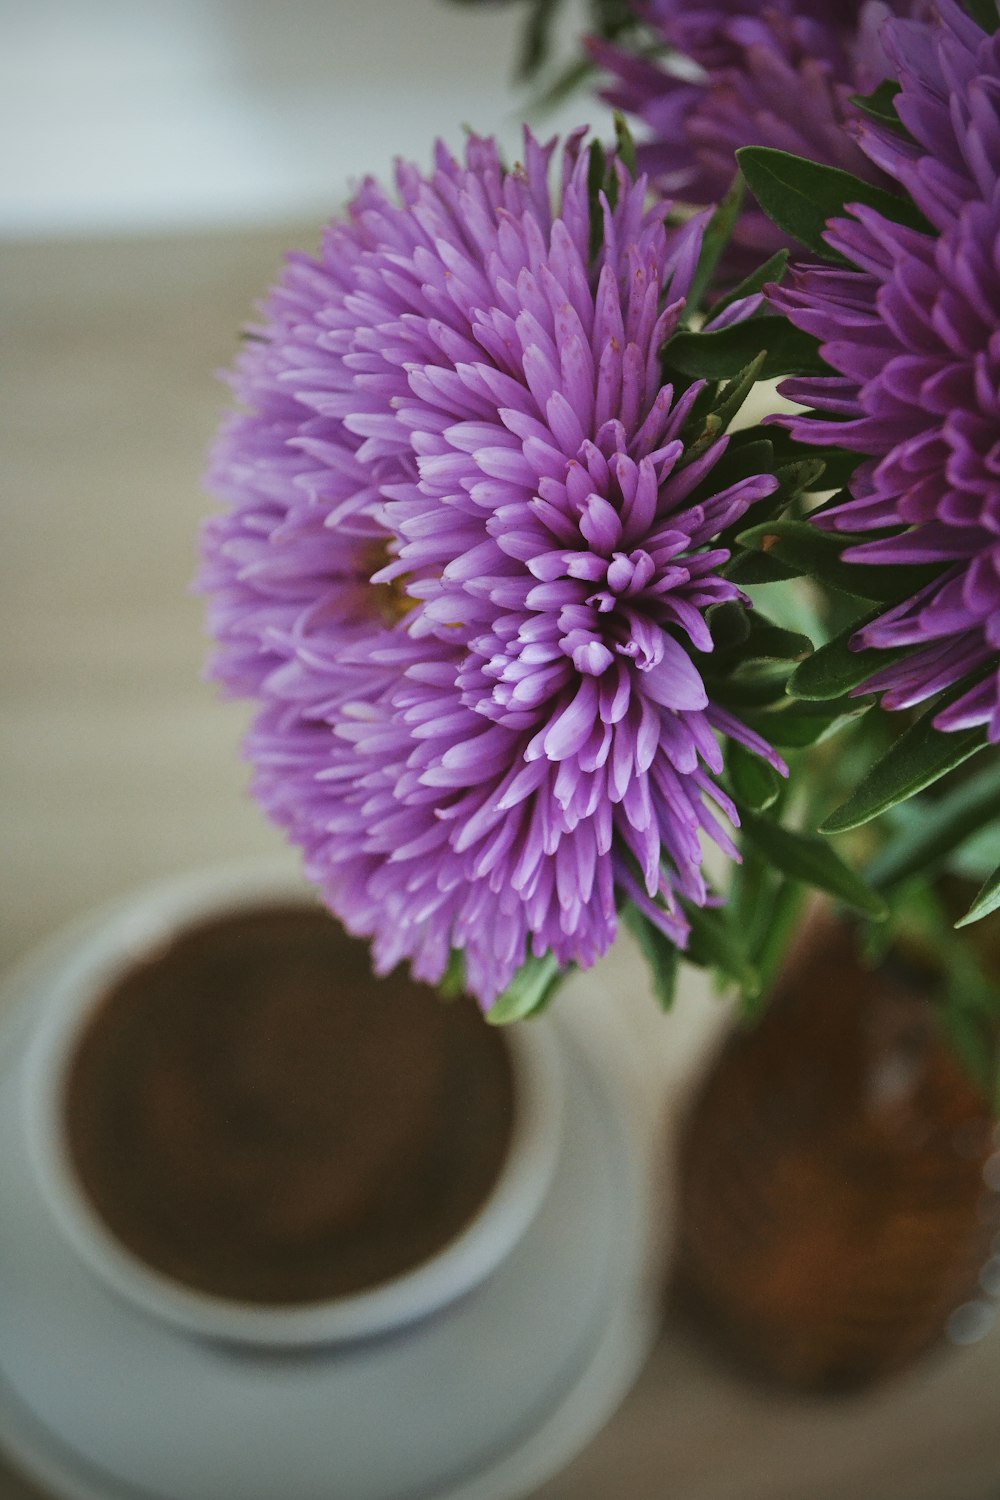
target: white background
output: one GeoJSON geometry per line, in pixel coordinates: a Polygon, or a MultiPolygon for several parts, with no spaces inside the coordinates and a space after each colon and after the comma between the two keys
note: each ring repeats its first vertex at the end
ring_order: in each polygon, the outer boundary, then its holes
{"type": "MultiPolygon", "coordinates": [[[[460,144],[464,122],[517,146],[525,96],[510,83],[523,5],[454,6],[446,0],[0,0],[0,238],[152,231],[285,221],[327,215],[353,180],[369,171],[384,175],[399,152],[426,165],[435,135],[460,144]]],[[[543,134],[607,114],[585,96],[537,122],[543,134]]],[[[579,9],[570,5],[561,26],[567,48],[581,25],[579,9]]]]}

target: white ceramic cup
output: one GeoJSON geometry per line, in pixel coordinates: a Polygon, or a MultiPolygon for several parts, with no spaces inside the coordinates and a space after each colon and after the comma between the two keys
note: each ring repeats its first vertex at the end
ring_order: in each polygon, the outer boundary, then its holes
{"type": "Polygon", "coordinates": [[[66,1138],[64,1107],[67,1072],[90,1014],[125,973],[190,927],[230,914],[314,900],[301,878],[271,866],[210,870],[150,886],[100,915],[55,970],[28,1044],[23,1072],[22,1107],[29,1157],[41,1194],[59,1229],[78,1255],[105,1284],[137,1308],[196,1336],[258,1347],[292,1348],[362,1339],[401,1328],[452,1303],[487,1278],[518,1243],[545,1198],[558,1154],[562,1111],[562,1079],[558,1046],[545,1018],[505,1031],[514,1077],[514,1121],[507,1156],[491,1193],[463,1231],[431,1258],[392,1279],[351,1295],[292,1306],[243,1303],[200,1292],[153,1269],[121,1243],[98,1215],[75,1175],[66,1138]]]}

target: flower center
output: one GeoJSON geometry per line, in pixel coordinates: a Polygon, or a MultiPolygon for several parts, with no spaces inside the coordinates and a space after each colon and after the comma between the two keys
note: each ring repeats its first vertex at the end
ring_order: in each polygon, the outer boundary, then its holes
{"type": "Polygon", "coordinates": [[[571,657],[576,670],[585,675],[599,676],[613,664],[616,655],[631,658],[639,669],[645,671],[657,664],[662,654],[659,630],[639,607],[640,598],[654,578],[656,564],[644,549],[636,549],[629,553],[615,552],[608,563],[603,588],[587,596],[583,608],[589,617],[585,618],[579,606],[562,612],[560,623],[566,631],[559,641],[562,652],[571,657]]]}
{"type": "Polygon", "coordinates": [[[408,574],[396,573],[388,579],[376,580],[376,575],[386,569],[396,561],[389,547],[389,539],[370,542],[362,551],[359,568],[364,579],[374,590],[375,605],[384,622],[391,627],[396,625],[418,606],[419,601],[407,593],[408,574]]]}

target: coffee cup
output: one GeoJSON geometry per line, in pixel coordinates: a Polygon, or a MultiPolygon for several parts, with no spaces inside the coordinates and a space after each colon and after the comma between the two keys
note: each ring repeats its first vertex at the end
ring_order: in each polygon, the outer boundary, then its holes
{"type": "MultiPolygon", "coordinates": [[[[413,1263],[375,1274],[370,1284],[358,1273],[345,1291],[333,1276],[334,1291],[286,1289],[274,1297],[256,1287],[252,1297],[203,1277],[178,1274],[119,1227],[94,1184],[117,1155],[129,1152],[133,1176],[155,1170],[161,1155],[139,1153],[130,1116],[125,1116],[120,1154],[109,1131],[88,1147],[106,1160],[92,1171],[74,1133],[88,1114],[101,1115],[91,1095],[108,1087],[102,1033],[115,1024],[124,1035],[132,1021],[124,1011],[143,1002],[156,974],[161,992],[182,953],[187,964],[185,985],[203,982],[191,969],[212,934],[268,932],[270,962],[283,917],[311,932],[314,921],[329,921],[298,878],[270,868],[213,871],[162,883],[127,900],[94,925],[50,976],[46,1000],[29,1039],[22,1072],[21,1110],[28,1152],[41,1197],[64,1240],[105,1286],[140,1311],[199,1338],[273,1349],[337,1344],[384,1335],[438,1312],[482,1283],[510,1253],[530,1225],[546,1193],[559,1149],[562,1091],[559,1052],[545,1020],[501,1032],[462,1019],[479,1048],[488,1028],[490,1048],[500,1048],[511,1101],[503,1148],[467,1217],[429,1250],[417,1234],[413,1263]]],[[[132,1037],[142,1066],[160,1066],[169,1032],[149,1041],[153,1063],[132,1037]]],[[[167,1115],[190,1133],[197,1125],[182,1114],[189,1093],[168,1102],[167,1115]]],[[[268,1022],[279,1035],[285,1023],[278,1004],[268,1011],[268,1022]]],[[[476,1132],[474,1099],[461,1128],[476,1132]]],[[[148,1199],[157,1197],[155,1182],[139,1182],[148,1199]]],[[[421,1098],[423,1114],[441,1102],[421,1098]]],[[[381,1230],[388,1249],[393,1230],[381,1230]]]]}

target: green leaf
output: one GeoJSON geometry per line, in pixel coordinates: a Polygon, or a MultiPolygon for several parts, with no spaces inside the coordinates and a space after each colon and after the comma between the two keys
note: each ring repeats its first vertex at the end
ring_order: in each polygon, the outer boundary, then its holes
{"type": "Polygon", "coordinates": [[[924,801],[913,821],[892,836],[867,869],[868,880],[879,890],[888,890],[919,874],[931,874],[938,870],[948,856],[984,825],[1000,814],[1000,761],[996,761],[976,776],[959,784],[935,802],[924,801]]]}
{"type": "Polygon", "coordinates": [[[685,956],[692,962],[718,971],[721,975],[738,983],[744,994],[752,998],[760,992],[759,975],[747,956],[746,949],[736,925],[724,908],[701,908],[687,902],[682,902],[691,930],[685,956]]]}
{"type": "Polygon", "coordinates": [[[944,733],[934,727],[933,722],[939,711],[969,688],[964,681],[941,698],[897,739],[884,757],[875,764],[848,799],[829,816],[821,826],[822,833],[838,833],[858,827],[929,786],[985,747],[987,740],[985,726],[944,733]]]}
{"type": "Polygon", "coordinates": [[[770,659],[786,661],[800,661],[813,650],[812,641],[804,634],[786,629],[776,624],[760,611],[755,609],[749,612],[749,635],[744,651],[744,659],[749,660],[770,659]]]}
{"type": "Polygon", "coordinates": [[[504,1025],[539,1013],[551,1000],[564,973],[553,953],[548,952],[541,958],[530,956],[509,985],[486,1013],[487,1021],[495,1025],[504,1025]]]}
{"type": "Polygon", "coordinates": [[[466,985],[464,951],[459,950],[452,950],[447,968],[438,988],[441,995],[445,1000],[452,1000],[460,998],[466,992],[466,985]]]}
{"type": "MultiPolygon", "coordinates": [[[[583,57],[570,64],[560,71],[544,89],[529,102],[529,114],[550,112],[572,95],[597,72],[596,64],[589,58],[583,57]]],[[[482,0],[475,0],[476,4],[482,0]]]]}
{"type": "Polygon", "coordinates": [[[707,654],[699,658],[699,669],[705,681],[710,698],[728,707],[738,708],[745,717],[747,709],[785,700],[789,668],[786,663],[758,662],[742,665],[731,676],[713,672],[713,657],[707,654]]]}
{"type": "Polygon", "coordinates": [[[892,603],[913,594],[940,575],[940,566],[876,566],[842,561],[841,553],[844,548],[855,544],[859,538],[824,532],[807,520],[779,519],[757,525],[739,533],[737,540],[742,547],[762,550],[781,563],[785,563],[831,587],[863,600],[892,603]]]}
{"type": "Polygon", "coordinates": [[[734,601],[727,601],[710,608],[706,618],[711,632],[716,660],[721,653],[741,649],[750,636],[750,613],[744,604],[734,601]]]}
{"type": "Polygon", "coordinates": [[[588,156],[588,198],[590,221],[589,254],[591,262],[595,259],[601,249],[604,233],[603,217],[599,194],[604,190],[607,172],[607,164],[604,149],[599,140],[594,140],[590,146],[588,156]]]}
{"type": "Polygon", "coordinates": [[[737,172],[729,189],[710,219],[704,232],[700,258],[687,296],[687,308],[692,311],[698,308],[713,279],[721,257],[729,243],[739,215],[745,191],[745,185],[742,174],[737,172]]]}
{"type": "MultiPolygon", "coordinates": [[[[783,426],[769,423],[766,434],[774,449],[776,462],[796,461],[807,457],[824,463],[824,488],[842,490],[849,482],[854,471],[862,461],[862,456],[835,446],[807,445],[797,442],[783,426]]],[[[837,422],[830,421],[831,436],[835,441],[837,422]]]]}
{"type": "Polygon", "coordinates": [[[622,912],[623,919],[636,938],[648,966],[656,996],[662,1008],[666,1011],[672,1007],[675,998],[676,982],[680,956],[677,948],[661,930],[635,906],[629,903],[622,912]]]}
{"type": "Polygon", "coordinates": [[[735,377],[720,388],[716,402],[712,408],[712,415],[718,420],[721,429],[725,430],[741,408],[756,384],[761,377],[760,373],[767,356],[762,350],[735,377]]]}
{"type": "MultiPolygon", "coordinates": [[[[718,441],[753,387],[758,371],[755,361],[727,383],[709,384],[700,392],[683,433],[686,448],[677,466],[685,467],[718,441]]],[[[773,472],[774,466],[773,446],[768,438],[759,436],[759,428],[745,428],[729,435],[728,442],[710,471],[691,494],[689,503],[694,504],[710,499],[724,489],[751,475],[773,472]]],[[[676,379],[678,373],[665,370],[663,378],[676,379]]],[[[734,533],[738,528],[735,524],[726,531],[734,533]]]]}
{"type": "Polygon", "coordinates": [[[874,697],[847,698],[816,703],[803,701],[780,707],[775,712],[746,715],[748,723],[775,747],[781,749],[801,749],[819,742],[841,728],[843,724],[864,714],[874,705],[874,697]]]}
{"type": "Polygon", "coordinates": [[[757,372],[757,379],[768,379],[786,375],[827,375],[832,373],[820,356],[818,339],[796,328],[782,317],[767,315],[752,318],[717,331],[681,331],[669,340],[663,350],[666,378],[673,370],[690,378],[715,380],[735,378],[762,352],[765,356],[757,372]]]}
{"type": "Polygon", "coordinates": [[[802,570],[789,565],[762,551],[740,550],[721,570],[725,576],[742,587],[746,587],[783,581],[802,576],[802,570]]]}
{"type": "Polygon", "coordinates": [[[780,284],[787,268],[789,253],[788,249],[780,249],[752,273],[746,277],[711,306],[709,317],[709,324],[734,303],[759,292],[767,284],[780,284]]]}
{"type": "Polygon", "coordinates": [[[980,885],[992,872],[1000,845],[1000,828],[994,823],[981,827],[949,858],[948,865],[949,872],[974,885],[980,885]]]}
{"type": "Polygon", "coordinates": [[[778,884],[783,878],[752,846],[748,845],[741,850],[741,861],[733,866],[727,896],[727,910],[741,933],[748,957],[755,966],[764,927],[769,924],[771,899],[778,884]]]}
{"type": "Polygon", "coordinates": [[[841,169],[812,162],[786,152],[759,146],[747,146],[738,150],[736,155],[750,188],[761,207],[776,224],[793,238],[827,259],[844,265],[845,259],[825,242],[827,220],[846,214],[848,204],[860,203],[875,208],[889,220],[928,232],[930,226],[911,200],[896,196],[841,169]]]}
{"type": "MultiPolygon", "coordinates": [[[[757,527],[771,519],[777,519],[782,512],[795,505],[804,493],[814,490],[824,471],[824,462],[810,457],[788,463],[768,465],[766,469],[756,472],[771,472],[779,482],[773,493],[755,503],[753,510],[757,527]]],[[[746,526],[746,517],[742,516],[719,534],[717,544],[735,554],[740,548],[740,538],[746,526]]]]}
{"type": "MultiPolygon", "coordinates": [[[[991,1040],[985,1035],[981,1019],[978,1015],[966,1011],[956,1003],[954,997],[949,994],[946,1003],[937,1008],[945,1034],[947,1044],[969,1076],[988,1100],[991,1094],[990,1064],[991,1040]]],[[[994,1111],[1000,1110],[1000,1101],[993,1104],[994,1111]]]]}
{"type": "Polygon", "coordinates": [[[593,32],[604,37],[613,38],[634,29],[638,23],[631,0],[590,0],[591,28],[593,32]]]}
{"type": "Polygon", "coordinates": [[[815,492],[819,484],[826,476],[826,465],[823,459],[810,456],[788,463],[780,464],[774,469],[775,476],[780,480],[782,502],[785,506],[805,493],[815,492]]]}
{"type": "Polygon", "coordinates": [[[773,472],[775,467],[773,446],[768,439],[759,437],[754,429],[743,429],[731,435],[727,447],[704,480],[692,494],[689,504],[697,503],[700,498],[708,499],[748,476],[773,472]]]}
{"type": "MultiPolygon", "coordinates": [[[[784,963],[795,931],[801,924],[803,906],[808,888],[800,881],[784,879],[779,882],[770,904],[766,926],[751,955],[761,975],[764,996],[769,991],[784,963]]],[[[753,1017],[753,1010],[745,1010],[743,1015],[753,1017]]]]}
{"type": "Polygon", "coordinates": [[[741,825],[743,837],[754,843],[775,867],[794,880],[801,881],[831,894],[875,920],[883,920],[888,914],[888,908],[882,899],[860,876],[841,860],[826,840],[816,835],[793,830],[741,808],[741,825]]]}
{"type": "Polygon", "coordinates": [[[954,924],[956,928],[961,928],[976,922],[990,915],[1000,907],[1000,866],[986,881],[980,890],[964,916],[954,924]]]}
{"type": "Polygon", "coordinates": [[[520,54],[516,65],[515,78],[527,82],[540,70],[551,50],[552,33],[560,0],[531,0],[530,11],[522,36],[520,54]]]}
{"type": "MultiPolygon", "coordinates": [[[[682,456],[678,461],[675,473],[694,462],[722,436],[722,424],[714,414],[710,412],[704,417],[700,434],[689,441],[682,456]]],[[[665,375],[665,379],[674,379],[674,377],[665,375]]]]}
{"type": "MultiPolygon", "coordinates": [[[[757,501],[752,508],[756,526],[762,526],[771,521],[777,521],[788,508],[796,508],[804,491],[813,488],[822,470],[822,464],[811,459],[788,464],[772,466],[770,472],[778,482],[771,494],[757,501]]],[[[730,552],[731,563],[724,566],[724,571],[728,572],[736,557],[747,555],[740,539],[746,529],[747,517],[742,515],[719,533],[716,544],[730,552]]],[[[774,581],[774,574],[769,566],[761,571],[758,567],[750,571],[746,581],[753,583],[774,581]]],[[[776,576],[796,576],[786,574],[776,576]]]]}
{"type": "Polygon", "coordinates": [[[781,788],[781,779],[770,764],[748,750],[737,741],[729,741],[726,759],[731,787],[736,801],[756,811],[762,811],[773,805],[778,799],[781,788]]]}
{"type": "Polygon", "coordinates": [[[974,21],[988,34],[992,34],[998,29],[998,11],[995,0],[963,0],[965,8],[974,21]]]}
{"type": "MultiPolygon", "coordinates": [[[[848,486],[855,472],[862,460],[862,455],[843,449],[819,446],[812,449],[813,456],[818,460],[823,462],[824,468],[823,475],[824,487],[841,490],[848,486]]],[[[769,430],[773,442],[774,428],[769,430]]]]}
{"type": "MultiPolygon", "coordinates": [[[[787,588],[783,583],[754,586],[749,592],[755,614],[766,613],[767,617],[787,630],[803,635],[811,639],[827,639],[826,627],[817,605],[819,597],[815,591],[801,588],[787,588]]],[[[825,611],[825,598],[822,602],[825,611]]]]}
{"type": "Polygon", "coordinates": [[[898,132],[908,134],[899,118],[893,102],[902,89],[898,80],[885,79],[869,95],[852,95],[849,100],[857,109],[870,118],[898,132]]]}
{"type": "Polygon", "coordinates": [[[616,110],[613,116],[616,140],[617,156],[632,177],[636,177],[636,151],[635,142],[625,117],[621,112],[616,110]]]}
{"type": "Polygon", "coordinates": [[[906,657],[914,648],[852,650],[848,644],[856,632],[879,617],[884,611],[880,608],[854,621],[838,635],[834,637],[800,665],[789,680],[788,691],[791,696],[805,700],[823,700],[840,697],[860,685],[876,671],[906,657]]]}

